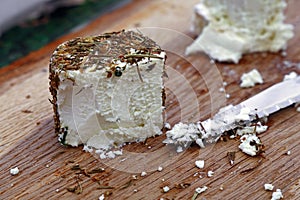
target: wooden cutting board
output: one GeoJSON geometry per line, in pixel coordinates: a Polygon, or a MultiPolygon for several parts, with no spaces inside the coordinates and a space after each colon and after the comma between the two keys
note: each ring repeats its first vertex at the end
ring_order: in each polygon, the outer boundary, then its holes
{"type": "Polygon", "coordinates": [[[112,160],[100,160],[97,155],[83,152],[81,147],[75,148],[65,147],[59,144],[53,128],[52,107],[48,100],[50,96],[48,89],[48,65],[51,54],[57,45],[64,41],[78,36],[93,35],[109,31],[134,28],[150,36],[168,51],[166,90],[167,94],[165,119],[172,125],[180,121],[191,122],[208,118],[219,108],[230,103],[235,104],[282,80],[284,75],[292,71],[300,72],[296,65],[288,67],[285,61],[300,63],[300,1],[289,0],[286,12],[287,22],[295,25],[295,37],[288,42],[287,56],[283,56],[279,53],[261,53],[245,55],[238,65],[226,63],[211,63],[206,55],[200,54],[187,58],[182,57],[185,47],[191,43],[193,35],[189,31],[193,9],[198,0],[184,1],[136,1],[98,18],[80,30],[66,35],[37,51],[0,70],[0,199],[98,199],[101,194],[105,194],[107,199],[191,199],[197,187],[207,186],[208,190],[199,195],[196,199],[271,199],[272,192],[264,190],[264,183],[271,183],[282,190],[285,199],[300,199],[300,113],[292,106],[270,116],[267,123],[269,130],[261,135],[261,139],[266,147],[265,157],[248,157],[238,150],[239,140],[221,141],[202,150],[193,145],[182,153],[177,154],[174,147],[162,145],[165,135],[148,139],[146,143],[134,143],[124,147],[122,156],[112,160]],[[263,76],[264,84],[247,89],[240,89],[239,84],[240,75],[256,67],[263,76]],[[226,156],[228,151],[236,151],[235,165],[231,166],[226,156]],[[224,88],[231,98],[225,99],[225,93],[218,91],[224,80],[229,84],[224,88]],[[195,160],[206,160],[204,169],[195,168],[195,160]],[[11,176],[9,170],[16,166],[21,170],[17,176],[11,176]],[[100,167],[105,169],[96,173],[91,174],[92,170],[100,167]],[[164,193],[161,188],[168,186],[171,190],[164,193]],[[209,170],[214,172],[213,177],[206,177],[209,170]],[[148,172],[146,176],[140,176],[142,171],[148,172]],[[67,190],[73,190],[77,186],[76,194],[67,190]],[[162,171],[156,171],[159,166],[163,167],[162,171]],[[290,150],[290,155],[285,154],[290,150]]]}

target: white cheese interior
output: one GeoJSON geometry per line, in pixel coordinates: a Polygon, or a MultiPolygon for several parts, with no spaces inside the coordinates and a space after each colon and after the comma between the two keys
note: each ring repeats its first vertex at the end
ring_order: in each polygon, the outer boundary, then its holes
{"type": "MultiPolygon", "coordinates": [[[[151,136],[161,134],[161,129],[163,126],[163,116],[162,95],[163,83],[162,76],[164,68],[164,64],[165,53],[157,55],[163,59],[153,58],[150,59],[146,58],[138,63],[138,65],[142,79],[140,79],[137,70],[137,66],[128,64],[120,77],[113,75],[108,79],[106,69],[87,71],[71,70],[60,73],[60,83],[57,96],[58,111],[62,128],[67,127],[68,133],[65,139],[65,143],[73,146],[77,146],[82,143],[90,147],[106,150],[112,147],[122,145],[126,142],[142,141],[151,136]]],[[[125,65],[125,63],[119,63],[119,65],[125,65]]]]}
{"type": "Polygon", "coordinates": [[[200,34],[198,38],[186,49],[186,54],[191,54],[197,52],[204,52],[214,59],[221,61],[231,61],[237,63],[244,53],[268,51],[275,52],[286,48],[287,42],[289,39],[293,37],[293,26],[289,24],[284,24],[284,15],[283,11],[286,6],[286,2],[282,0],[201,0],[199,4],[195,6],[195,14],[193,22],[194,22],[192,29],[196,34],[200,34]]]}

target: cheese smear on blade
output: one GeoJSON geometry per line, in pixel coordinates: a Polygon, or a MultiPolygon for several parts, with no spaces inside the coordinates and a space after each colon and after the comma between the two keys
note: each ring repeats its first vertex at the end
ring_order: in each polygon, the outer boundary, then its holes
{"type": "Polygon", "coordinates": [[[277,52],[282,49],[285,49],[287,45],[287,41],[293,37],[293,26],[289,24],[284,24],[285,17],[283,12],[286,6],[286,2],[283,0],[225,0],[202,0],[194,8],[195,14],[194,14],[192,30],[197,34],[199,34],[198,38],[186,49],[186,54],[192,54],[198,52],[204,52],[214,59],[221,61],[228,61],[238,63],[243,54],[247,53],[268,51],[273,52],[277,52]]]}

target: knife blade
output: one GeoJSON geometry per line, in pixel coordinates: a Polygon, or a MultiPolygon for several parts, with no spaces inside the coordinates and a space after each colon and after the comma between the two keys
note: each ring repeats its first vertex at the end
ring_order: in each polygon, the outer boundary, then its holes
{"type": "Polygon", "coordinates": [[[222,108],[213,118],[200,122],[187,124],[181,123],[176,124],[172,129],[166,132],[167,138],[163,142],[167,144],[175,144],[187,148],[192,142],[196,142],[200,147],[204,147],[204,143],[213,143],[217,141],[224,132],[234,129],[240,126],[244,126],[259,118],[265,117],[296,102],[300,102],[300,75],[297,78],[280,82],[268,88],[235,106],[231,105],[222,108]]]}

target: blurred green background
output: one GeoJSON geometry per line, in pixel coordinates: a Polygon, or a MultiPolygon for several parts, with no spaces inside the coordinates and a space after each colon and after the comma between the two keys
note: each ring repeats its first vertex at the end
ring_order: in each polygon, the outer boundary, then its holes
{"type": "Polygon", "coordinates": [[[39,18],[26,21],[9,29],[2,34],[0,38],[0,68],[5,66],[35,50],[40,48],[59,37],[71,31],[77,27],[92,20],[101,15],[112,10],[117,7],[126,3],[128,1],[112,0],[86,0],[83,4],[75,6],[58,8],[50,14],[42,14],[39,18]]]}

